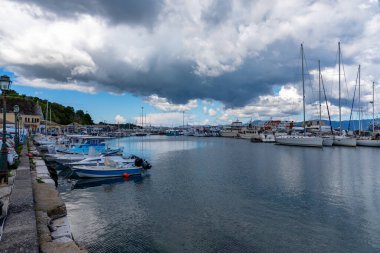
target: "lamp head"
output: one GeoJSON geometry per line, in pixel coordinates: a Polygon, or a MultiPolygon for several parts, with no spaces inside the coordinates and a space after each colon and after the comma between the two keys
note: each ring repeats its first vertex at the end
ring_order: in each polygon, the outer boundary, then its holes
{"type": "Polygon", "coordinates": [[[9,77],[10,76],[4,75],[0,77],[0,87],[2,91],[6,91],[10,89],[10,86],[12,82],[9,77]]]}

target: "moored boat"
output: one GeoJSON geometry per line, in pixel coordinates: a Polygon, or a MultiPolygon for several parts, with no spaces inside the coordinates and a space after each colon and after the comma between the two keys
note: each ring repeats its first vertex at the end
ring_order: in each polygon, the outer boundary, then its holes
{"type": "MultiPolygon", "coordinates": [[[[372,136],[362,137],[357,138],[357,140],[356,141],[358,146],[378,147],[380,147],[380,135],[379,133],[375,134],[375,108],[374,104],[375,100],[374,83],[374,81],[372,85],[373,93],[373,100],[371,101],[372,107],[372,117],[373,115],[372,122],[372,136]]],[[[360,132],[359,130],[359,134],[360,136],[360,132]]]]}
{"type": "Polygon", "coordinates": [[[144,168],[142,159],[137,160],[133,163],[124,164],[118,160],[114,160],[108,157],[106,157],[104,161],[104,165],[88,166],[73,166],[72,169],[79,177],[87,178],[102,177],[120,177],[126,174],[129,176],[134,175],[141,175],[145,170],[150,168],[151,166],[144,168]]]}
{"type": "Polygon", "coordinates": [[[121,177],[125,174],[132,175],[140,175],[142,174],[144,170],[141,166],[139,167],[138,167],[134,165],[127,165],[120,167],[112,167],[104,165],[105,166],[74,166],[73,169],[74,171],[79,177],[84,178],[108,177],[121,177]]]}
{"type": "Polygon", "coordinates": [[[232,122],[230,126],[226,127],[223,128],[220,132],[220,136],[225,137],[231,137],[235,138],[238,137],[239,133],[243,126],[241,121],[237,120],[233,122],[232,122]]]}
{"type": "Polygon", "coordinates": [[[333,145],[338,146],[356,147],[356,139],[349,137],[344,134],[343,133],[342,129],[341,110],[341,51],[340,42],[338,42],[338,60],[339,72],[338,76],[339,82],[338,80],[339,86],[339,134],[338,136],[334,136],[333,145]]]}
{"type": "Polygon", "coordinates": [[[333,136],[322,136],[322,141],[323,139],[322,145],[325,146],[333,146],[334,138],[333,136]]]}
{"type": "Polygon", "coordinates": [[[141,164],[142,168],[148,169],[150,168],[150,164],[145,160],[133,155],[129,157],[115,156],[105,156],[101,155],[103,156],[89,157],[87,158],[79,161],[68,163],[63,164],[68,167],[72,168],[75,166],[101,166],[105,165],[105,159],[107,158],[112,160],[117,163],[124,165],[129,164],[137,164],[135,163],[141,164]]]}
{"type": "Polygon", "coordinates": [[[355,147],[356,147],[356,139],[347,136],[341,135],[337,136],[334,136],[333,143],[333,145],[338,146],[355,147]]]}
{"type": "Polygon", "coordinates": [[[283,136],[279,136],[275,137],[276,143],[283,145],[295,146],[314,147],[322,147],[322,143],[323,141],[321,137],[307,136],[286,135],[281,135],[283,136]]]}
{"type": "Polygon", "coordinates": [[[369,139],[357,139],[356,142],[358,146],[362,146],[375,147],[380,147],[380,140],[378,139],[373,139],[367,138],[369,139]]]}
{"type": "Polygon", "coordinates": [[[321,137],[313,136],[305,136],[306,132],[305,111],[305,90],[304,69],[304,53],[303,44],[301,44],[301,61],[302,79],[303,101],[303,135],[284,135],[278,136],[275,138],[277,143],[283,145],[295,146],[312,147],[322,147],[322,143],[323,141],[321,137]]]}

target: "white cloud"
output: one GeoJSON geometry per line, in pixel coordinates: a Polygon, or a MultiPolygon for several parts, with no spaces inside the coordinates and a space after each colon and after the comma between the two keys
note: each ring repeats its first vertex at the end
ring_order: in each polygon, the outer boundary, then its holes
{"type": "MultiPolygon", "coordinates": [[[[123,23],[114,24],[102,16],[79,13],[73,19],[41,8],[36,4],[21,3],[16,1],[1,0],[0,14],[4,17],[0,30],[0,64],[18,76],[16,84],[42,88],[72,90],[90,93],[104,90],[116,93],[129,92],[140,95],[160,94],[148,96],[145,100],[156,108],[165,112],[188,111],[198,107],[197,97],[201,97],[204,113],[215,117],[216,112],[208,98],[227,103],[231,97],[237,97],[235,90],[250,94],[255,101],[241,108],[228,109],[223,112],[221,119],[260,117],[285,117],[300,114],[300,96],[295,88],[299,85],[286,85],[277,79],[267,85],[283,85],[278,95],[263,94],[270,88],[259,93],[257,86],[262,83],[260,78],[252,80],[252,86],[237,86],[241,73],[233,74],[241,70],[248,61],[255,63],[251,70],[287,49],[275,48],[276,43],[284,42],[291,47],[303,41],[313,54],[312,58],[322,57],[330,59],[329,67],[323,68],[328,98],[338,98],[336,67],[330,62],[334,59],[338,40],[342,39],[343,55],[351,65],[345,66],[349,86],[343,88],[343,96],[347,99],[352,99],[357,65],[361,64],[363,68],[362,78],[363,82],[362,95],[363,106],[371,100],[371,81],[380,82],[380,57],[378,53],[380,46],[380,16],[378,2],[373,0],[331,1],[278,0],[258,1],[229,1],[230,6],[223,12],[210,0],[206,1],[200,0],[186,1],[168,0],[164,2],[164,7],[152,29],[147,29],[142,25],[123,23]],[[178,64],[187,64],[184,72],[196,75],[198,81],[188,84],[177,71],[178,64]],[[210,79],[228,74],[231,79],[230,83],[218,82],[212,87],[213,92],[209,92],[210,79]],[[190,100],[182,105],[168,102],[179,96],[184,97],[180,101],[190,100]],[[157,73],[164,73],[155,80],[157,73]],[[61,81],[70,76],[69,82],[61,81]],[[143,80],[148,80],[144,87],[143,80]]],[[[262,74],[271,78],[272,66],[268,66],[262,74]]],[[[315,79],[316,66],[311,66],[311,71],[315,79]]],[[[282,62],[275,62],[280,66],[288,64],[286,59],[282,62]]],[[[293,53],[285,52],[289,55],[296,55],[297,47],[293,53]]],[[[316,102],[309,96],[308,103],[316,102]]],[[[314,81],[313,90],[317,90],[314,81]]],[[[246,75],[252,72],[242,72],[246,75]]]]}
{"type": "MultiPolygon", "coordinates": [[[[249,104],[249,105],[239,108],[225,110],[219,118],[220,122],[230,122],[236,119],[235,118],[248,120],[252,118],[254,120],[259,119],[261,120],[270,118],[294,120],[298,121],[302,119],[302,93],[293,85],[287,85],[281,87],[278,95],[268,95],[259,97],[258,101],[249,104]]],[[[306,119],[314,119],[319,117],[319,105],[315,104],[306,104],[306,119]]],[[[339,111],[339,107],[329,102],[328,103],[330,114],[335,120],[338,119],[339,111]]],[[[324,119],[328,119],[328,115],[324,99],[322,100],[322,116],[324,119]]],[[[350,107],[342,107],[342,116],[347,117],[350,113],[350,107]]]]}
{"type": "Polygon", "coordinates": [[[79,92],[94,94],[96,91],[95,87],[88,86],[78,83],[74,80],[70,80],[70,82],[56,82],[55,80],[45,79],[33,78],[35,79],[29,79],[22,77],[18,77],[15,81],[15,85],[29,86],[31,87],[38,88],[55,89],[66,90],[70,90],[81,91],[79,92]]]}
{"type": "Polygon", "coordinates": [[[208,110],[208,115],[210,116],[214,116],[218,113],[217,112],[215,109],[211,108],[209,109],[208,110]]]}
{"type": "Polygon", "coordinates": [[[158,109],[164,111],[168,112],[171,111],[188,111],[190,110],[198,107],[198,103],[197,100],[191,100],[186,104],[175,104],[171,103],[165,98],[158,97],[157,95],[152,95],[146,98],[145,97],[145,101],[153,106],[158,109]]]}
{"type": "Polygon", "coordinates": [[[122,116],[118,114],[118,115],[115,116],[115,121],[117,124],[121,124],[126,122],[126,121],[125,117],[122,116]]]}
{"type": "MultiPolygon", "coordinates": [[[[161,126],[167,126],[169,127],[182,125],[183,121],[183,116],[185,116],[184,120],[186,124],[193,121],[195,117],[195,116],[191,114],[187,114],[183,115],[183,113],[179,112],[164,112],[162,113],[153,113],[147,114],[145,118],[144,119],[144,125],[161,126]]],[[[140,122],[142,118],[138,117],[133,118],[136,122],[140,122]]]]}

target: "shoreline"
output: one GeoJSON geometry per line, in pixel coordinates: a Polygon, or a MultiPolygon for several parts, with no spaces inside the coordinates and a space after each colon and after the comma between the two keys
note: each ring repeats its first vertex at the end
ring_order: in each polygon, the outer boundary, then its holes
{"type": "Polygon", "coordinates": [[[10,178],[9,183],[6,187],[0,188],[3,197],[8,199],[5,203],[3,210],[7,213],[4,224],[4,229],[0,246],[0,252],[41,252],[45,253],[56,252],[73,252],[84,253],[88,251],[81,246],[73,238],[67,213],[65,204],[59,194],[56,182],[49,171],[45,162],[31,140],[28,140],[28,145],[24,144],[23,150],[20,156],[20,164],[17,169],[13,171],[14,176],[10,178]]]}

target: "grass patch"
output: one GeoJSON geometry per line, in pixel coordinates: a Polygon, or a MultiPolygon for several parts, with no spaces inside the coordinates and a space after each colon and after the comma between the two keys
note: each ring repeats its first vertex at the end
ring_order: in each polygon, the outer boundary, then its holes
{"type": "Polygon", "coordinates": [[[36,179],[37,183],[46,183],[40,178],[38,178],[36,179]]]}
{"type": "Polygon", "coordinates": [[[20,146],[16,147],[16,151],[18,155],[20,155],[22,151],[23,147],[23,145],[18,145],[20,146]]]}
{"type": "Polygon", "coordinates": [[[9,166],[10,171],[11,170],[13,170],[17,169],[20,164],[20,160],[18,159],[17,159],[14,164],[9,166]]]}
{"type": "Polygon", "coordinates": [[[31,170],[35,170],[36,166],[36,164],[32,158],[29,159],[30,163],[30,166],[31,170]]]}

